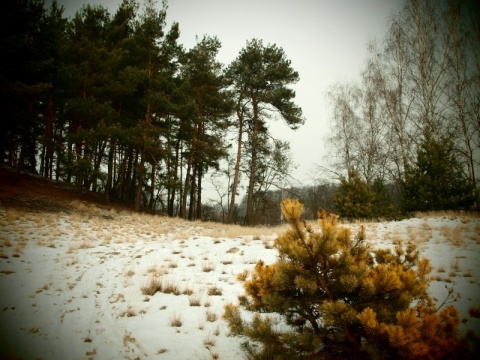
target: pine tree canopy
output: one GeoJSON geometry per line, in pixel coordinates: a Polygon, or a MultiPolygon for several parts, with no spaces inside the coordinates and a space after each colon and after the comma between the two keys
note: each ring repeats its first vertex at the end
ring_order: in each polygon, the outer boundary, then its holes
{"type": "Polygon", "coordinates": [[[454,145],[450,138],[442,137],[436,139],[431,136],[426,136],[417,153],[416,161],[412,164],[408,166],[405,176],[405,180],[402,186],[404,201],[403,208],[407,211],[429,211],[436,210],[469,209],[474,201],[474,187],[469,184],[466,176],[461,165],[455,155],[454,145]]]}
{"type": "Polygon", "coordinates": [[[465,350],[464,343],[458,338],[457,329],[459,321],[456,309],[450,305],[438,313],[434,302],[427,293],[431,268],[429,260],[420,257],[416,246],[411,242],[406,244],[396,243],[394,249],[374,249],[366,242],[364,227],[353,237],[349,228],[338,226],[338,215],[319,210],[318,230],[300,219],[304,206],[297,200],[286,199],[282,203],[282,212],[291,229],[276,239],[274,247],[279,251],[277,262],[269,265],[260,260],[244,283],[245,295],[240,297],[240,305],[228,304],[224,316],[233,335],[245,337],[244,349],[251,358],[258,359],[312,359],[383,359],[388,358],[411,359],[440,359],[453,357],[465,350]],[[245,312],[254,312],[250,321],[245,320],[245,312]]]}

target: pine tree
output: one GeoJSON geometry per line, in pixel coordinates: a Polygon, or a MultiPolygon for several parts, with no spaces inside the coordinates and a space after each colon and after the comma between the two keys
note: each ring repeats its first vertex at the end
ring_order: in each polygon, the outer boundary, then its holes
{"type": "Polygon", "coordinates": [[[341,216],[349,219],[362,218],[368,218],[372,217],[375,211],[374,206],[376,199],[376,195],[371,186],[364,181],[354,169],[350,169],[348,173],[348,178],[342,178],[339,190],[334,197],[334,203],[336,208],[341,216]]]}
{"type": "Polygon", "coordinates": [[[462,353],[464,343],[457,338],[458,315],[456,309],[450,305],[439,314],[433,301],[427,294],[431,267],[428,259],[420,258],[416,247],[411,243],[403,245],[398,242],[394,250],[372,249],[365,241],[365,233],[363,227],[352,240],[350,229],[338,227],[338,216],[319,210],[320,233],[299,219],[304,207],[296,200],[285,199],[282,203],[282,211],[291,228],[275,240],[275,247],[279,252],[278,260],[269,266],[260,260],[244,283],[246,294],[240,297],[240,305],[226,304],[224,316],[232,334],[246,338],[244,348],[252,359],[370,359],[394,358],[403,359],[434,359],[451,358],[462,353]],[[244,320],[242,314],[244,310],[254,312],[251,321],[244,320]]]}
{"type": "MultiPolygon", "coordinates": [[[[261,156],[261,145],[265,140],[265,136],[269,134],[267,120],[274,112],[292,129],[296,129],[304,123],[301,108],[294,103],[295,93],[289,86],[299,81],[299,74],[291,67],[291,61],[287,59],[283,49],[274,45],[265,46],[261,40],[255,39],[249,41],[229,67],[227,75],[232,84],[238,120],[239,135],[238,139],[237,162],[235,169],[235,178],[232,190],[231,211],[233,211],[234,199],[237,190],[238,180],[238,173],[240,169],[240,160],[242,149],[241,145],[243,132],[248,135],[249,157],[247,203],[245,221],[246,225],[254,225],[254,194],[258,161],[261,156]]],[[[228,217],[231,221],[231,213],[228,217]]]]}
{"type": "Polygon", "coordinates": [[[402,183],[403,199],[403,207],[405,211],[425,211],[438,210],[469,209],[475,200],[474,195],[474,189],[469,184],[461,165],[455,155],[454,145],[451,139],[441,136],[437,139],[433,136],[427,135],[421,145],[417,153],[417,157],[415,163],[407,166],[404,183],[402,183]]]}

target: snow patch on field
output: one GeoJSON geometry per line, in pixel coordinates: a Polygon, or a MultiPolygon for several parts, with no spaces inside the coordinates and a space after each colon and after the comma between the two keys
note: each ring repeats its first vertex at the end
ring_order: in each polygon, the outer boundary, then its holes
{"type": "MultiPolygon", "coordinates": [[[[70,358],[117,359],[121,358],[134,359],[152,358],[165,359],[239,359],[244,356],[240,348],[241,339],[228,336],[228,329],[222,319],[223,307],[227,302],[235,302],[244,291],[236,275],[251,268],[261,258],[266,264],[275,262],[277,253],[271,246],[279,230],[262,229],[262,235],[236,235],[226,228],[215,224],[189,223],[156,216],[112,212],[92,215],[39,213],[0,209],[0,354],[21,358],[65,359],[70,358]],[[145,291],[154,281],[160,283],[164,290],[149,296],[145,291]]],[[[367,240],[377,247],[391,247],[397,239],[417,242],[422,255],[430,259],[434,267],[430,292],[441,304],[451,286],[462,296],[455,304],[463,317],[468,317],[469,308],[480,308],[480,218],[464,216],[454,217],[445,215],[399,221],[366,224],[367,240]]],[[[472,329],[480,334],[479,319],[470,319],[461,330],[472,329]]],[[[360,224],[353,224],[354,231],[360,224]]]]}

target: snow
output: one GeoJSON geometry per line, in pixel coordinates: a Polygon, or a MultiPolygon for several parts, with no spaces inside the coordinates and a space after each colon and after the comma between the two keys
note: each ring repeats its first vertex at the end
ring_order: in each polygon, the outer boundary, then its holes
{"type": "MultiPolygon", "coordinates": [[[[277,253],[271,246],[277,233],[286,229],[243,229],[207,223],[192,223],[163,217],[112,211],[108,212],[81,204],[75,204],[81,211],[69,213],[38,213],[9,209],[0,209],[0,357],[56,359],[216,359],[239,359],[244,357],[240,347],[242,339],[228,336],[228,329],[222,318],[224,305],[237,299],[244,291],[235,275],[251,269],[260,258],[267,264],[275,261],[277,253]],[[151,297],[141,292],[154,278],[172,286],[179,295],[158,292],[151,297]],[[197,299],[200,306],[191,306],[189,301],[197,299]],[[177,319],[182,326],[172,326],[177,319]],[[218,295],[212,294],[216,288],[218,295]]],[[[451,286],[462,296],[454,304],[465,318],[469,308],[480,308],[480,217],[440,215],[394,222],[366,223],[367,238],[374,246],[391,247],[396,239],[415,240],[422,254],[430,259],[434,267],[430,292],[442,304],[451,286]]],[[[470,318],[461,330],[472,329],[480,334],[480,320],[470,318]]],[[[361,224],[352,224],[353,229],[361,224]]]]}

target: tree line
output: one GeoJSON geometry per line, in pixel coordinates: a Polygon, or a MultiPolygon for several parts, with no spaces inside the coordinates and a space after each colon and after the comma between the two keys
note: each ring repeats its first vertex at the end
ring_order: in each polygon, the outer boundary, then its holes
{"type": "Polygon", "coordinates": [[[55,0],[47,10],[41,0],[16,0],[5,5],[1,17],[0,92],[0,163],[72,184],[80,191],[88,190],[101,194],[107,201],[121,201],[138,210],[149,210],[189,219],[206,219],[251,225],[279,223],[281,217],[279,205],[284,196],[299,198],[305,205],[307,217],[314,217],[319,206],[349,218],[394,217],[413,211],[478,208],[480,148],[480,11],[473,1],[408,0],[403,10],[392,18],[385,39],[368,44],[369,55],[359,81],[334,84],[327,93],[332,105],[328,160],[333,167],[321,170],[323,181],[314,180],[312,185],[293,188],[281,187],[292,168],[288,142],[273,138],[269,130],[270,119],[282,119],[294,130],[304,123],[301,107],[294,103],[295,93],[290,87],[300,79],[282,48],[254,39],[248,41],[235,60],[226,66],[216,59],[222,43],[214,36],[202,36],[190,50],[179,44],[180,25],[174,22],[167,30],[167,3],[157,4],[152,0],[124,0],[113,15],[103,6],[85,5],[68,20],[55,0]],[[206,181],[213,183],[218,195],[218,205],[208,205],[202,196],[206,181]]]}
{"type": "Polygon", "coordinates": [[[63,9],[55,0],[47,10],[42,0],[16,0],[4,5],[1,18],[0,90],[1,94],[0,163],[16,168],[18,172],[27,170],[51,179],[64,181],[73,185],[80,191],[88,190],[102,194],[107,201],[123,201],[138,210],[160,211],[169,215],[192,219],[202,219],[202,192],[206,175],[215,172],[227,178],[228,182],[220,192],[227,197],[225,221],[255,224],[255,198],[267,182],[286,175],[290,164],[288,143],[272,138],[268,128],[269,118],[283,119],[293,130],[303,123],[302,110],[294,102],[295,92],[289,87],[300,79],[282,48],[254,39],[248,41],[235,60],[226,67],[216,59],[222,43],[214,36],[203,36],[191,50],[179,45],[180,25],[175,22],[167,29],[166,21],[168,5],[165,0],[160,6],[153,0],[146,0],[141,4],[134,0],[123,0],[113,15],[103,6],[85,5],[67,20],[63,15],[63,9]],[[245,216],[239,216],[236,210],[236,197],[239,193],[241,177],[247,184],[245,216]]]}

